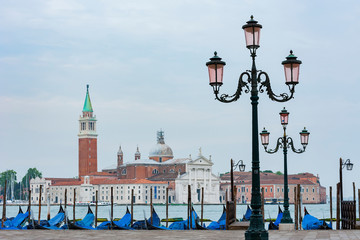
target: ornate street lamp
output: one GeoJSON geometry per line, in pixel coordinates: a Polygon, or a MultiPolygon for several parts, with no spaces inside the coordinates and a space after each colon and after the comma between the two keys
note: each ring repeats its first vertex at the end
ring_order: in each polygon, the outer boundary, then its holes
{"type": "MultiPolygon", "coordinates": [[[[345,161],[342,160],[342,158],[340,158],[339,174],[340,176],[340,201],[342,206],[343,198],[343,187],[342,174],[342,170],[346,165],[346,169],[349,171],[351,171],[353,167],[353,163],[351,163],[350,159],[348,159],[345,161]]],[[[342,217],[342,213],[341,209],[343,208],[340,208],[340,218],[342,217]]],[[[341,223],[341,229],[343,225],[343,224],[342,220],[341,223]]]]}
{"type": "Polygon", "coordinates": [[[246,47],[249,49],[252,60],[252,68],[240,74],[237,90],[233,95],[223,94],[219,95],[220,88],[223,83],[223,70],[226,63],[215,53],[213,57],[205,64],[208,68],[210,84],[213,88],[215,98],[221,102],[226,103],[234,102],[239,99],[243,91],[246,93],[251,93],[252,115],[252,192],[251,200],[252,214],[250,220],[250,225],[248,229],[245,233],[245,239],[268,239],[268,233],[265,229],[262,215],[261,214],[260,176],[259,146],[258,133],[258,92],[262,93],[265,91],[271,100],[279,102],[286,102],[293,98],[295,90],[295,86],[298,82],[299,78],[299,69],[301,62],[294,56],[292,50],[289,55],[283,63],[285,72],[285,83],[289,88],[290,94],[284,93],[277,95],[272,91],[268,74],[262,70],[258,71],[255,64],[256,52],[260,45],[260,32],[262,27],[251,15],[251,19],[243,27],[245,33],[246,47]]]}
{"type": "Polygon", "coordinates": [[[351,163],[350,159],[348,159],[345,161],[342,160],[342,158],[340,158],[340,177],[341,193],[341,201],[343,201],[343,192],[342,175],[342,170],[346,165],[346,169],[349,171],[351,171],[353,167],[353,163],[351,163]]]}
{"type": "Polygon", "coordinates": [[[295,149],[292,138],[286,135],[286,128],[288,121],[289,112],[284,108],[280,113],[280,119],[283,126],[284,132],[283,136],[278,138],[277,143],[275,149],[267,149],[269,142],[269,132],[265,129],[260,133],[262,142],[266,152],[272,154],[278,152],[279,148],[283,148],[284,162],[284,211],[283,216],[280,223],[293,223],[290,215],[289,208],[288,185],[287,162],[287,149],[290,148],[294,152],[299,154],[304,152],[306,147],[308,143],[308,138],[310,133],[304,128],[299,134],[300,134],[301,143],[304,149],[295,149]]]}
{"type": "Polygon", "coordinates": [[[236,167],[237,169],[238,167],[240,172],[244,172],[245,170],[246,165],[243,163],[243,160],[239,160],[235,165],[234,163],[232,167],[234,171],[235,169],[236,171],[236,167]]]}
{"type": "Polygon", "coordinates": [[[235,201],[234,202],[236,201],[235,197],[236,198],[234,187],[234,180],[233,171],[236,170],[237,167],[239,167],[239,171],[242,172],[246,171],[245,170],[245,164],[243,164],[243,160],[239,160],[234,166],[234,162],[232,158],[231,161],[231,172],[230,170],[231,177],[231,201],[235,201]]]}

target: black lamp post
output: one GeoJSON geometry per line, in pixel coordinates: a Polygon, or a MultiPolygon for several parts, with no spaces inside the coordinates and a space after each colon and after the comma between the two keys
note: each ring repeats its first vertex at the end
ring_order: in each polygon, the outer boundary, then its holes
{"type": "Polygon", "coordinates": [[[278,152],[279,148],[283,148],[284,162],[284,211],[281,223],[293,223],[293,220],[291,218],[289,210],[288,184],[287,163],[287,149],[290,148],[294,152],[299,154],[304,152],[306,147],[308,143],[309,133],[305,128],[300,132],[300,136],[301,142],[303,149],[295,149],[292,138],[286,135],[286,127],[288,123],[288,118],[289,112],[284,108],[280,113],[280,119],[283,126],[284,132],[283,136],[278,138],[276,148],[274,149],[267,149],[269,142],[269,132],[265,129],[260,133],[261,137],[261,140],[266,152],[272,154],[278,152]]]}
{"type": "Polygon", "coordinates": [[[237,90],[233,95],[223,94],[219,95],[219,90],[223,82],[223,70],[225,63],[218,57],[216,51],[214,56],[206,64],[208,68],[210,84],[213,88],[216,99],[221,102],[228,103],[238,100],[243,90],[246,93],[251,93],[252,115],[252,191],[251,200],[252,214],[250,220],[250,225],[248,229],[245,233],[245,239],[268,239],[268,233],[265,229],[262,215],[261,214],[260,176],[259,146],[258,133],[258,92],[262,93],[266,90],[267,94],[272,101],[285,102],[293,98],[295,86],[298,82],[299,72],[301,61],[297,60],[291,50],[289,56],[282,63],[284,66],[286,82],[289,88],[290,94],[284,93],[278,95],[274,94],[271,88],[269,76],[266,72],[257,70],[255,63],[256,51],[260,46],[260,31],[262,27],[251,15],[251,19],[242,27],[245,32],[246,47],[250,50],[250,55],[252,59],[252,68],[240,74],[237,90]]]}
{"type": "Polygon", "coordinates": [[[341,201],[343,201],[343,192],[342,175],[342,167],[343,169],[346,165],[346,169],[349,171],[351,171],[353,167],[353,163],[351,163],[350,159],[348,159],[345,161],[342,160],[342,158],[340,158],[340,178],[341,192],[340,190],[341,194],[341,201]]]}

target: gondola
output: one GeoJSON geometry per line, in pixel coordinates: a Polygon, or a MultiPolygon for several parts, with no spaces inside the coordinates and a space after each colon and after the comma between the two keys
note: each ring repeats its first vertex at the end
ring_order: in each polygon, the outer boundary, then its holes
{"type": "Polygon", "coordinates": [[[226,228],[226,209],[224,205],[223,208],[223,212],[221,216],[218,221],[214,221],[209,224],[207,228],[207,229],[212,230],[225,230],[226,228]]]}
{"type": "Polygon", "coordinates": [[[97,225],[96,230],[131,230],[132,228],[130,227],[131,221],[131,214],[128,208],[127,209],[125,215],[118,221],[110,221],[102,222],[98,227],[97,225]]]}
{"type": "Polygon", "coordinates": [[[40,224],[36,220],[32,219],[31,224],[30,223],[27,227],[27,229],[33,229],[52,230],[59,230],[60,225],[64,222],[65,218],[65,212],[61,205],[60,206],[59,210],[56,216],[49,220],[42,220],[41,219],[40,224]]]}
{"type": "MultiPolygon", "coordinates": [[[[196,230],[209,230],[199,224],[199,218],[193,207],[192,206],[191,217],[191,229],[196,230]]],[[[188,230],[188,220],[189,222],[188,218],[187,220],[172,223],[169,227],[170,230],[188,230]]]]}
{"type": "Polygon", "coordinates": [[[154,208],[153,207],[151,217],[148,219],[145,218],[145,220],[137,221],[131,226],[133,229],[138,230],[170,230],[170,229],[160,225],[160,219],[154,208]]]}
{"type": "Polygon", "coordinates": [[[15,230],[22,229],[22,228],[26,221],[29,217],[29,210],[26,211],[28,212],[23,213],[23,212],[20,206],[19,205],[19,210],[17,216],[12,218],[10,218],[5,221],[4,222],[4,228],[3,226],[2,228],[0,224],[0,228],[2,230],[15,230]]]}
{"type": "Polygon", "coordinates": [[[65,229],[82,230],[95,230],[94,226],[93,228],[94,219],[95,217],[89,205],[88,207],[88,211],[84,218],[80,221],[74,222],[67,220],[67,222],[66,226],[62,227],[65,229]]]}
{"type": "Polygon", "coordinates": [[[327,224],[324,220],[320,220],[313,216],[309,214],[306,208],[304,207],[305,214],[302,222],[302,226],[304,230],[328,230],[332,229],[332,228],[331,224],[327,224]]]}
{"type": "Polygon", "coordinates": [[[279,205],[278,207],[278,215],[275,221],[276,222],[272,222],[271,218],[270,220],[270,224],[269,222],[268,230],[279,230],[279,225],[283,216],[283,213],[279,205]]]}
{"type": "Polygon", "coordinates": [[[240,220],[243,221],[249,221],[250,219],[250,218],[252,211],[250,207],[248,206],[250,205],[247,205],[247,209],[245,214],[244,214],[242,219],[240,220]]]}

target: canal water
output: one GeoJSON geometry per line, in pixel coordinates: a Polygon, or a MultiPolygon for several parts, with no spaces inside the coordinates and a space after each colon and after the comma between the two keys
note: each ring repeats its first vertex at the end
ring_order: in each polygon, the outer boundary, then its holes
{"type": "MultiPolygon", "coordinates": [[[[310,204],[302,206],[302,216],[304,216],[304,208],[305,206],[310,214],[318,218],[330,218],[330,204],[310,204]]],[[[204,219],[209,219],[216,222],[220,217],[223,209],[223,205],[204,205],[204,211],[203,215],[204,219]]],[[[169,218],[176,218],[181,217],[186,220],[187,216],[187,205],[169,205],[169,218]]],[[[147,219],[150,215],[150,205],[134,205],[134,219],[139,220],[143,220],[145,215],[147,219]]],[[[265,205],[265,218],[276,218],[278,211],[278,205],[265,205]]],[[[110,218],[110,205],[106,206],[98,206],[98,218],[110,218]]],[[[126,213],[126,205],[114,205],[114,212],[113,214],[114,218],[120,218],[126,213]]],[[[161,220],[166,217],[166,205],[153,205],[161,220]]],[[[87,212],[87,206],[76,206],[76,218],[79,219],[83,218],[87,212]]],[[[19,206],[6,206],[6,216],[11,217],[16,216],[19,206]]],[[[242,218],[246,211],[248,205],[237,205],[237,219],[242,218]]],[[[50,207],[50,213],[51,217],[55,216],[60,207],[55,205],[50,207]]],[[[39,207],[37,206],[32,206],[32,210],[34,219],[38,219],[39,207]]],[[[41,211],[41,219],[46,219],[47,215],[47,206],[42,206],[41,211]]],[[[68,206],[66,211],[71,221],[73,217],[73,210],[72,206],[68,206]]],[[[200,218],[201,210],[201,205],[194,205],[195,210],[200,218]]],[[[294,217],[294,205],[290,205],[290,212],[293,219],[294,217]]],[[[336,218],[336,210],[333,204],[333,218],[336,218]]],[[[23,211],[25,212],[28,206],[21,206],[23,211]]],[[[2,204],[0,207],[0,218],[2,215],[2,204]]],[[[95,214],[95,206],[91,206],[91,208],[95,214]]],[[[129,209],[130,211],[130,205],[128,205],[129,209]]],[[[282,210],[283,206],[281,206],[282,210]]]]}

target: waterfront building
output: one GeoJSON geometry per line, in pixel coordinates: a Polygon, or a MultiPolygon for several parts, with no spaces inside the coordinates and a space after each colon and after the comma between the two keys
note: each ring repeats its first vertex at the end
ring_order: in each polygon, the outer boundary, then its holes
{"type": "Polygon", "coordinates": [[[174,158],[172,148],[165,143],[164,132],[161,130],[157,132],[157,141],[156,146],[152,147],[147,158],[141,158],[141,154],[138,147],[134,159],[135,160],[124,163],[124,155],[120,145],[117,155],[117,166],[110,166],[102,171],[113,175],[116,171],[118,179],[146,179],[152,181],[160,181],[167,182],[171,193],[176,194],[172,200],[175,203],[186,203],[188,196],[188,185],[191,186],[192,201],[198,204],[201,200],[201,189],[204,188],[204,203],[220,203],[220,179],[212,173],[212,169],[213,163],[211,159],[203,156],[200,149],[197,158],[193,159],[189,156],[188,158],[174,158]]]}
{"type": "MultiPolygon", "coordinates": [[[[326,188],[320,185],[319,177],[309,173],[301,173],[297,174],[292,174],[288,175],[288,183],[289,187],[288,189],[289,203],[294,203],[294,198],[295,188],[299,183],[301,188],[302,203],[306,204],[313,203],[326,203],[326,188]]],[[[264,197],[265,203],[282,203],[284,199],[284,179],[283,175],[278,175],[274,173],[270,173],[262,172],[260,175],[261,188],[264,188],[264,197]]],[[[245,203],[249,204],[251,201],[251,189],[252,183],[251,172],[234,172],[234,184],[236,187],[236,201],[239,203],[245,203]]],[[[220,187],[222,191],[230,193],[230,174],[226,173],[221,176],[221,182],[220,187]]]]}
{"type": "Polygon", "coordinates": [[[110,202],[110,190],[113,186],[114,202],[120,204],[131,204],[131,189],[134,189],[134,203],[142,204],[150,202],[150,189],[153,189],[153,203],[166,203],[165,190],[169,187],[169,203],[187,203],[187,186],[190,185],[192,192],[192,199],[194,203],[200,203],[201,189],[204,188],[204,203],[220,203],[220,179],[212,173],[212,164],[211,157],[207,158],[203,156],[200,149],[197,159],[192,159],[190,155],[188,158],[174,158],[172,149],[165,142],[163,130],[157,131],[157,144],[151,149],[147,158],[142,158],[139,147],[137,147],[134,157],[132,161],[124,162],[124,154],[120,145],[117,155],[116,165],[103,169],[101,173],[97,171],[97,133],[96,124],[97,120],[93,113],[88,84],[82,114],[79,120],[79,139],[78,178],[41,178],[31,179],[30,186],[32,193],[31,201],[35,204],[46,201],[48,194],[52,203],[65,203],[65,189],[67,192],[67,203],[78,202],[89,203],[95,200],[95,194],[98,190],[99,201],[110,202]],[[42,196],[40,201],[39,196],[40,185],[42,188],[42,196]],[[76,201],[73,196],[74,188],[76,193],[76,201]]]}
{"type": "Polygon", "coordinates": [[[209,159],[203,156],[200,149],[199,155],[195,160],[191,160],[186,163],[186,172],[180,176],[180,173],[175,180],[176,202],[179,203],[187,203],[188,199],[188,185],[190,185],[192,190],[191,194],[191,198],[193,203],[201,203],[201,195],[202,187],[204,190],[204,203],[221,203],[220,194],[220,183],[219,178],[212,173],[213,162],[211,160],[211,156],[209,159]]]}
{"type": "MultiPolygon", "coordinates": [[[[104,178],[92,178],[86,175],[82,180],[76,179],[72,179],[72,181],[59,181],[55,179],[37,178],[31,180],[31,188],[32,192],[31,201],[34,205],[39,203],[39,186],[43,185],[42,189],[43,189],[41,200],[44,205],[47,201],[47,194],[49,194],[51,204],[65,204],[65,191],[67,191],[67,204],[82,203],[87,204],[95,201],[96,195],[96,191],[98,191],[98,198],[100,202],[105,202],[109,203],[111,200],[111,188],[113,188],[113,199],[115,204],[131,204],[131,192],[134,191],[134,197],[133,202],[136,204],[146,204],[150,202],[151,188],[153,192],[153,203],[164,203],[166,195],[167,182],[153,181],[143,179],[139,180],[104,178]],[[74,199],[74,189],[76,195],[74,199]]],[[[169,195],[169,199],[173,196],[169,195]]]]}

